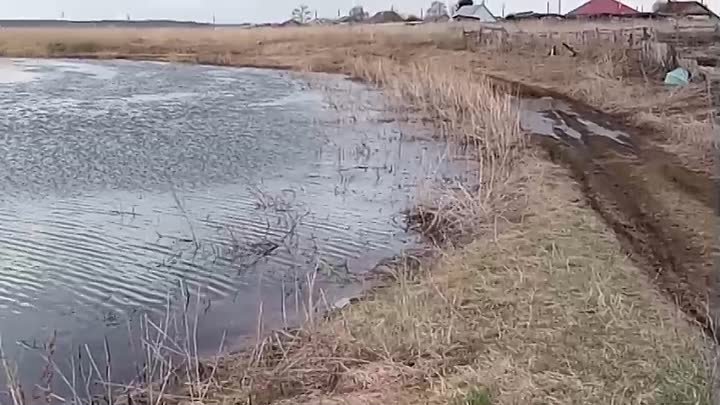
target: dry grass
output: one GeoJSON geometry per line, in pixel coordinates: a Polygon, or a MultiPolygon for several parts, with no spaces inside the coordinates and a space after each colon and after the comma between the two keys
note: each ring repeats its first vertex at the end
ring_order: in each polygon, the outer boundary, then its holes
{"type": "Polygon", "coordinates": [[[612,233],[582,200],[581,192],[566,181],[566,173],[549,163],[529,157],[522,162],[512,183],[528,197],[524,221],[510,225],[493,238],[485,238],[459,250],[448,251],[436,265],[416,271],[398,269],[394,285],[292,338],[269,339],[268,350],[259,360],[241,356],[225,359],[219,372],[221,383],[208,402],[219,403],[266,403],[291,404],[427,403],[432,404],[463,403],[463,399],[488,400],[493,404],[709,404],[709,388],[702,352],[703,343],[698,330],[688,325],[672,304],[657,296],[642,272],[629,263],[612,233]]]}
{"type": "Polygon", "coordinates": [[[317,56],[328,59],[341,55],[347,58],[353,47],[373,45],[381,47],[406,46],[421,46],[443,36],[460,37],[459,31],[443,26],[428,25],[417,29],[400,26],[385,26],[378,28],[372,26],[342,27],[310,27],[275,29],[271,28],[250,29],[192,29],[188,30],[166,29],[135,30],[129,29],[5,29],[0,32],[0,55],[19,57],[53,57],[71,56],[149,58],[172,60],[181,60],[248,65],[261,61],[268,66],[302,68],[317,56]],[[323,55],[312,55],[319,50],[328,51],[323,55]],[[303,60],[292,62],[299,57],[303,60]]]}
{"type": "Polygon", "coordinates": [[[518,110],[513,106],[512,97],[498,92],[486,78],[477,78],[446,64],[430,63],[402,64],[381,58],[371,59],[357,58],[350,68],[351,74],[381,87],[386,95],[392,98],[397,105],[412,106],[415,113],[433,122],[440,133],[454,143],[469,146],[465,149],[478,163],[477,184],[453,184],[450,191],[446,188],[431,191],[418,206],[412,220],[415,226],[438,242],[469,236],[478,230],[479,223],[497,214],[507,192],[506,182],[525,145],[525,135],[520,131],[518,110]]]}

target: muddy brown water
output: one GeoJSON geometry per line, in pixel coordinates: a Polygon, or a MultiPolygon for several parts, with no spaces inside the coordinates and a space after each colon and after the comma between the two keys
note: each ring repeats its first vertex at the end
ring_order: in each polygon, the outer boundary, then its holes
{"type": "Polygon", "coordinates": [[[460,176],[464,169],[448,159],[449,148],[418,128],[408,130],[396,122],[380,119],[383,113],[379,95],[357,84],[331,76],[316,77],[327,89],[310,88],[306,81],[282,72],[136,62],[1,60],[0,71],[0,331],[7,356],[18,363],[21,380],[30,386],[39,379],[44,363],[36,351],[56,332],[56,360],[68,370],[68,359],[86,344],[102,360],[106,338],[114,358],[113,377],[121,382],[133,377],[138,360],[129,345],[143,315],[162,319],[171,301],[171,311],[186,311],[185,304],[197,302],[199,352],[213,353],[226,332],[226,348],[256,333],[261,304],[265,327],[280,326],[306,313],[309,274],[316,274],[315,289],[323,291],[326,303],[355,294],[364,287],[365,274],[382,259],[417,245],[417,239],[404,231],[401,212],[413,204],[419,186],[460,176]],[[352,110],[337,109],[338,101],[349,100],[352,110]]]}

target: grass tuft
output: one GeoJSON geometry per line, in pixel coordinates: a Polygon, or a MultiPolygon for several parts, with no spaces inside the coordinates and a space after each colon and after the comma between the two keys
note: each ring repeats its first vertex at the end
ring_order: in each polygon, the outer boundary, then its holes
{"type": "Polygon", "coordinates": [[[475,388],[460,398],[459,398],[454,401],[454,405],[492,405],[491,395],[485,390],[475,388]]]}

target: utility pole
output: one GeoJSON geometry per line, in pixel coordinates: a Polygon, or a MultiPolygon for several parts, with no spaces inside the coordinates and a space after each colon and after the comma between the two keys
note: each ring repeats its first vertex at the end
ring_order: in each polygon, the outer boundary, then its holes
{"type": "Polygon", "coordinates": [[[501,15],[504,19],[505,15],[505,3],[502,4],[501,13],[501,15]]]}
{"type": "Polygon", "coordinates": [[[558,14],[561,15],[562,15],[562,8],[561,4],[562,0],[558,0],[558,14]]]}
{"type": "Polygon", "coordinates": [[[546,3],[546,14],[550,14],[550,3],[548,0],[546,3]]]}

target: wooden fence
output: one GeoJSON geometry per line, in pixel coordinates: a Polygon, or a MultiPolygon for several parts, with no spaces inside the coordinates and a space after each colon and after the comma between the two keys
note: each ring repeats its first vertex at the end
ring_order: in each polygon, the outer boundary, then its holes
{"type": "Polygon", "coordinates": [[[603,53],[614,49],[638,51],[641,59],[643,71],[666,71],[679,67],[687,68],[692,74],[705,73],[700,67],[696,50],[700,49],[705,53],[710,52],[707,44],[720,44],[720,33],[715,25],[700,26],[696,25],[688,26],[676,24],[672,30],[658,28],[651,26],[623,27],[616,29],[610,29],[602,27],[573,31],[552,30],[529,32],[508,30],[501,23],[488,25],[478,25],[476,29],[470,30],[463,28],[463,35],[467,49],[489,49],[502,52],[522,50],[548,55],[568,54],[572,56],[603,53]]]}
{"type": "Polygon", "coordinates": [[[532,45],[540,46],[544,48],[562,43],[570,45],[595,45],[599,43],[621,45],[631,48],[640,49],[645,42],[651,41],[681,43],[699,43],[720,41],[720,32],[716,25],[697,26],[699,25],[685,26],[676,24],[673,31],[659,30],[651,26],[611,29],[597,27],[593,29],[578,30],[573,32],[548,30],[534,32],[510,31],[501,25],[479,25],[477,29],[467,30],[463,29],[463,36],[476,45],[506,49],[512,44],[523,46],[532,45]]]}

